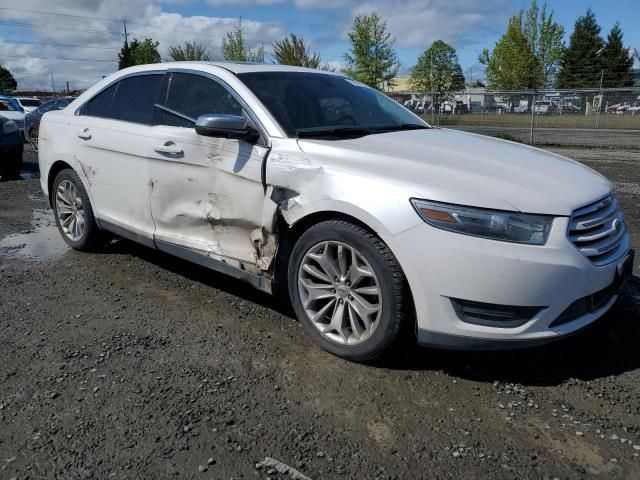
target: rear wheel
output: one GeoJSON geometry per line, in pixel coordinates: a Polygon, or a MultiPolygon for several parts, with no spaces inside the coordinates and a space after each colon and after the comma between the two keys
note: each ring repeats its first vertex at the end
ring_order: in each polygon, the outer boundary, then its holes
{"type": "Polygon", "coordinates": [[[312,227],[303,234],[293,248],[288,275],[290,297],[296,313],[307,333],[323,348],[336,355],[353,361],[372,361],[390,355],[412,329],[411,300],[406,280],[395,257],[381,239],[364,228],[346,221],[326,221],[312,227]]]}
{"type": "Polygon", "coordinates": [[[95,221],[92,208],[86,191],[78,175],[72,169],[64,169],[58,173],[53,183],[52,196],[52,202],[57,226],[65,242],[73,248],[82,251],[92,251],[102,243],[102,235],[95,221]]]}

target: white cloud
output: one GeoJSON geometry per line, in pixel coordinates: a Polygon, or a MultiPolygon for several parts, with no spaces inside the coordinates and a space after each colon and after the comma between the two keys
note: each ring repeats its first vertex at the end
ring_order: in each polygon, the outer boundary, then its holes
{"type": "Polygon", "coordinates": [[[358,14],[376,12],[387,22],[388,29],[396,39],[398,47],[416,47],[425,48],[435,40],[441,39],[458,46],[469,42],[472,34],[483,30],[487,31],[504,28],[506,18],[511,14],[507,0],[396,0],[392,1],[384,0],[294,0],[297,7],[304,9],[342,10],[349,13],[337,27],[337,34],[343,38],[350,29],[353,18],[358,14]]]}
{"type": "Polygon", "coordinates": [[[207,0],[207,4],[215,6],[220,5],[245,6],[250,5],[272,5],[281,3],[285,0],[207,0]]]}
{"type": "MultiPolygon", "coordinates": [[[[163,10],[164,0],[98,0],[90,2],[83,0],[65,0],[56,2],[56,9],[51,8],[49,0],[25,0],[14,8],[18,9],[66,14],[74,16],[50,15],[14,10],[0,10],[0,20],[7,22],[26,23],[48,27],[28,29],[15,26],[4,29],[0,44],[0,58],[17,80],[19,89],[51,88],[51,72],[57,88],[64,86],[68,80],[72,88],[85,88],[117,69],[117,57],[123,42],[123,23],[117,19],[123,16],[130,20],[127,24],[130,41],[134,36],[140,39],[149,37],[159,41],[159,52],[164,59],[169,46],[189,40],[196,40],[208,47],[213,58],[221,58],[220,48],[223,38],[236,24],[238,18],[228,18],[201,16],[186,17],[178,13],[169,13],[163,10]],[[61,47],[55,45],[73,45],[73,47],[61,47]],[[11,40],[30,43],[11,43],[11,40]]],[[[270,51],[271,42],[285,35],[285,29],[278,23],[266,23],[243,19],[245,37],[254,46],[264,43],[266,51],[270,51]]],[[[256,0],[260,2],[273,2],[277,0],[256,0]]]]}

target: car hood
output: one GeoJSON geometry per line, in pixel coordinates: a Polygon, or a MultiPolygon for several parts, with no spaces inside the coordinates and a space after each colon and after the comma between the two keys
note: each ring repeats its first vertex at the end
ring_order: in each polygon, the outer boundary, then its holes
{"type": "Polygon", "coordinates": [[[24,119],[24,113],[15,111],[2,111],[1,113],[0,111],[0,116],[12,120],[18,120],[20,121],[24,119]]]}
{"type": "Polygon", "coordinates": [[[438,128],[424,130],[404,131],[371,135],[353,139],[333,140],[299,139],[298,143],[302,151],[321,162],[327,169],[342,170],[365,177],[374,176],[405,188],[412,197],[479,207],[556,215],[570,215],[573,210],[607,195],[613,187],[608,180],[588,167],[562,156],[522,144],[470,133],[438,128]]]}

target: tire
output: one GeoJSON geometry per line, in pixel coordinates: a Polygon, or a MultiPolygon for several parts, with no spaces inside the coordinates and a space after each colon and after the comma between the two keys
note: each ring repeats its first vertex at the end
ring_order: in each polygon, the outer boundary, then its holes
{"type": "Polygon", "coordinates": [[[288,269],[288,285],[290,298],[297,316],[308,335],[324,349],[335,355],[355,362],[372,362],[387,358],[397,351],[398,347],[411,338],[414,327],[412,300],[406,279],[395,257],[383,241],[365,228],[346,221],[334,220],[319,223],[304,232],[293,247],[288,269]],[[329,280],[328,270],[338,274],[329,280]],[[363,312],[375,312],[370,315],[359,315],[363,312]],[[327,257],[336,259],[327,263],[327,257]],[[343,320],[333,321],[341,316],[343,320]],[[343,325],[340,329],[333,327],[343,325]]]}
{"type": "Polygon", "coordinates": [[[38,153],[38,131],[33,130],[32,128],[29,132],[29,143],[32,149],[35,153],[38,153]]]}
{"type": "MultiPolygon", "coordinates": [[[[86,190],[76,172],[71,169],[65,169],[60,171],[54,179],[51,195],[55,219],[60,233],[66,243],[75,250],[84,251],[96,251],[103,245],[103,236],[96,223],[91,204],[86,190]],[[69,221],[68,217],[82,211],[83,223],[81,234],[78,229],[73,228],[74,220],[69,221]],[[75,204],[71,205],[73,198],[75,198],[75,204]],[[74,190],[76,194],[68,194],[74,190]]],[[[81,223],[78,216],[75,221],[78,225],[81,223]]]]}

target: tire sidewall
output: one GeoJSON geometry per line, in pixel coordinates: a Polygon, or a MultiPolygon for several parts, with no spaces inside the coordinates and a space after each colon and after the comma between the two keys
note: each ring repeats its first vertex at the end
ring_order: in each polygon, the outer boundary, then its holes
{"type": "Polygon", "coordinates": [[[77,250],[88,250],[91,245],[91,241],[96,229],[92,208],[88,195],[84,186],[78,175],[72,169],[64,169],[58,173],[53,183],[51,195],[52,201],[52,206],[54,213],[56,224],[61,235],[64,240],[68,245],[77,250]],[[85,219],[85,227],[81,238],[77,241],[73,241],[64,233],[58,217],[56,195],[59,184],[65,180],[70,181],[76,188],[80,196],[82,201],[85,219]]]}
{"type": "Polygon", "coordinates": [[[340,222],[332,222],[331,229],[323,227],[322,223],[312,227],[302,235],[293,248],[288,273],[289,296],[297,316],[308,335],[324,349],[338,356],[357,361],[364,361],[374,359],[389,343],[391,338],[399,334],[397,300],[392,279],[392,274],[379,252],[369,238],[344,224],[340,222]],[[298,274],[301,262],[310,248],[323,241],[335,241],[347,244],[358,250],[370,264],[376,276],[381,291],[382,301],[382,313],[379,323],[371,337],[360,344],[352,345],[344,345],[338,344],[326,338],[309,319],[303,307],[298,290],[298,274]]]}

